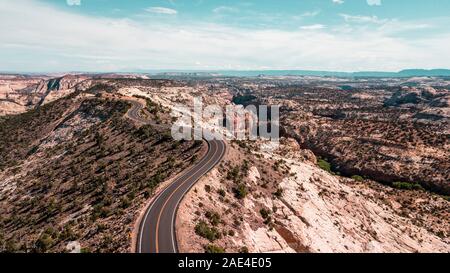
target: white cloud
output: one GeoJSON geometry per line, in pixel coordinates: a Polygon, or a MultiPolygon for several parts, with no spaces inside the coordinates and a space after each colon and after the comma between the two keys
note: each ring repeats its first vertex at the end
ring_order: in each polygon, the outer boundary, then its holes
{"type": "Polygon", "coordinates": [[[392,28],[386,25],[373,25],[370,30],[350,24],[351,31],[342,31],[343,26],[309,29],[299,28],[293,31],[265,28],[260,30],[231,27],[215,24],[192,24],[180,25],[162,24],[155,20],[137,22],[130,19],[96,18],[68,12],[55,8],[40,1],[25,0],[3,1],[0,10],[0,70],[13,71],[127,71],[140,69],[258,69],[262,67],[269,69],[302,69],[350,71],[361,70],[397,70],[405,68],[424,68],[447,67],[450,62],[448,47],[450,40],[450,32],[408,39],[397,36],[391,29],[414,25],[410,22],[396,21],[392,28]]]}
{"type": "Polygon", "coordinates": [[[346,22],[361,23],[369,23],[382,24],[387,22],[390,20],[385,19],[381,19],[376,16],[368,16],[356,15],[340,14],[341,18],[342,16],[346,22]]]}
{"type": "Polygon", "coordinates": [[[308,11],[301,14],[292,16],[293,19],[296,20],[302,20],[306,18],[313,17],[314,17],[320,14],[320,10],[317,10],[313,11],[308,11]]]}
{"type": "Polygon", "coordinates": [[[318,10],[314,11],[309,11],[304,13],[299,16],[302,17],[314,17],[318,15],[319,13],[320,15],[320,11],[318,10]]]}
{"type": "Polygon", "coordinates": [[[77,5],[75,6],[80,6],[81,4],[81,0],[66,0],[67,5],[72,6],[77,5]]]}
{"type": "Polygon", "coordinates": [[[315,25],[301,26],[300,29],[307,30],[314,30],[325,29],[326,27],[325,25],[319,24],[313,24],[315,25]]]}
{"type": "Polygon", "coordinates": [[[175,15],[179,12],[177,10],[169,8],[161,7],[150,7],[145,9],[147,12],[159,14],[174,15],[175,15]]]}
{"type": "Polygon", "coordinates": [[[382,0],[367,0],[367,4],[371,6],[380,6],[382,4],[381,1],[382,0]]]}
{"type": "Polygon", "coordinates": [[[332,0],[333,3],[338,4],[343,4],[344,2],[344,0],[332,0]]]}
{"type": "Polygon", "coordinates": [[[237,12],[238,10],[237,8],[226,6],[222,6],[218,7],[214,9],[213,10],[214,13],[222,13],[237,12]]]}

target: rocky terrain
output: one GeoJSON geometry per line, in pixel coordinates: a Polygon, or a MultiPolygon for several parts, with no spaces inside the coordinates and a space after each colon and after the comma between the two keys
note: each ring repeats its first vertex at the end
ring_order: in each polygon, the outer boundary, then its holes
{"type": "Polygon", "coordinates": [[[120,78],[124,79],[143,78],[148,78],[145,76],[141,76],[129,74],[124,75],[112,74],[107,74],[89,75],[85,74],[67,75],[5,75],[0,74],[0,116],[11,114],[19,114],[66,96],[76,91],[85,90],[92,86],[95,83],[104,82],[108,80],[120,78]]]}
{"type": "Polygon", "coordinates": [[[445,195],[450,195],[450,174],[449,170],[450,132],[448,96],[450,92],[447,88],[418,87],[352,88],[345,89],[337,88],[289,86],[287,87],[271,87],[256,95],[265,103],[283,105],[281,119],[285,135],[296,139],[302,147],[312,150],[317,156],[330,163],[333,171],[349,177],[357,175],[388,184],[399,182],[418,184],[427,189],[445,195]]]}
{"type": "MultiPolygon", "coordinates": [[[[170,136],[170,131],[132,122],[125,115],[129,108],[126,98],[119,100],[110,96],[106,87],[96,85],[87,92],[76,93],[42,106],[23,114],[1,118],[0,124],[0,251],[13,252],[65,252],[68,245],[79,244],[83,252],[128,252],[131,248],[130,235],[135,221],[141,209],[161,184],[189,166],[202,147],[201,142],[176,142],[170,136]]],[[[158,114],[162,120],[170,119],[169,113],[159,111],[146,114],[152,119],[158,114]]]]}
{"type": "Polygon", "coordinates": [[[281,120],[284,138],[280,147],[272,147],[265,143],[237,143],[228,153],[225,163],[203,179],[187,197],[182,205],[178,228],[180,249],[187,252],[423,252],[449,252],[449,186],[449,156],[448,83],[445,88],[425,86],[407,87],[416,81],[408,80],[406,84],[396,79],[380,85],[380,80],[347,82],[343,81],[287,79],[272,79],[244,80],[232,81],[230,91],[234,96],[233,102],[243,104],[278,104],[282,106],[281,120]],[[238,179],[230,179],[235,165],[245,168],[238,179]],[[236,187],[242,184],[247,193],[243,198],[236,194],[236,187]]]}
{"type": "Polygon", "coordinates": [[[0,115],[15,114],[21,113],[35,108],[39,106],[65,96],[73,92],[84,85],[87,86],[88,82],[82,83],[89,78],[86,76],[72,76],[70,75],[53,78],[49,76],[35,76],[9,75],[0,75],[0,115]]]}
{"type": "Polygon", "coordinates": [[[198,183],[188,195],[181,206],[177,232],[179,236],[179,246],[183,252],[267,252],[278,253],[295,252],[300,253],[319,252],[332,253],[357,252],[441,252],[448,253],[450,249],[450,227],[449,222],[450,212],[447,199],[422,191],[397,190],[366,179],[340,177],[320,168],[314,155],[310,151],[301,149],[294,139],[284,139],[278,149],[266,143],[243,145],[232,145],[225,162],[198,183]]]}
{"type": "MultiPolygon", "coordinates": [[[[170,125],[177,120],[180,105],[191,107],[194,98],[202,98],[204,105],[255,104],[281,104],[282,141],[278,144],[261,141],[228,141],[226,158],[189,192],[180,207],[177,220],[177,235],[180,251],[188,252],[450,252],[449,169],[449,81],[444,78],[376,79],[349,79],[312,77],[202,78],[183,78],[150,80],[144,75],[111,75],[26,76],[20,75],[4,75],[0,77],[0,252],[65,252],[69,246],[80,243],[83,252],[127,252],[133,249],[132,232],[143,209],[150,199],[179,173],[196,161],[205,148],[199,141],[174,141],[170,135],[170,125]],[[147,107],[140,115],[152,121],[152,125],[142,125],[127,116],[131,100],[138,100],[147,107]]],[[[226,131],[211,125],[212,120],[203,120],[200,126],[226,131]]]]}

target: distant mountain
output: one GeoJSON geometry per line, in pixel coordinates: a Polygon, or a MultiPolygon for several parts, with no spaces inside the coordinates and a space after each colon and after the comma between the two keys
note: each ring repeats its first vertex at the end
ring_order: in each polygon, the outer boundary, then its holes
{"type": "Polygon", "coordinates": [[[300,76],[323,77],[340,77],[344,78],[365,77],[387,78],[402,77],[450,77],[450,69],[433,69],[429,70],[423,69],[408,69],[397,72],[369,71],[353,72],[324,71],[306,70],[142,70],[126,71],[106,73],[101,72],[97,73],[81,72],[40,74],[32,73],[0,72],[0,76],[29,77],[34,77],[46,75],[50,77],[61,77],[65,75],[75,75],[99,78],[113,78],[117,77],[128,78],[140,78],[146,79],[148,76],[168,78],[179,77],[194,77],[201,78],[224,77],[253,77],[270,76],[274,77],[287,76],[300,76]]]}
{"type": "Polygon", "coordinates": [[[430,76],[450,76],[450,70],[446,69],[434,69],[430,70],[418,69],[409,69],[407,70],[403,70],[398,73],[399,75],[407,77],[430,76]]]}
{"type": "Polygon", "coordinates": [[[367,72],[348,72],[326,71],[298,70],[232,70],[200,71],[184,71],[152,72],[151,75],[174,77],[174,76],[215,77],[219,76],[226,77],[247,77],[270,76],[306,76],[329,77],[404,77],[427,77],[446,76],[450,76],[450,69],[435,69],[431,70],[419,69],[410,69],[397,72],[365,71],[367,72]]]}

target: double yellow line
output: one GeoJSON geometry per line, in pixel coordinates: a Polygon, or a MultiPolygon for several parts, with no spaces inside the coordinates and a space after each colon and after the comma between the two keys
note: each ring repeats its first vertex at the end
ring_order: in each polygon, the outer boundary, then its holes
{"type": "MultiPolygon", "coordinates": [[[[185,184],[183,183],[182,183],[172,192],[163,205],[158,216],[156,225],[155,246],[156,253],[159,253],[159,238],[158,233],[159,235],[159,230],[160,222],[162,214],[166,207],[168,203],[176,192],[185,184]]],[[[212,155],[210,159],[203,165],[207,166],[210,162],[214,160],[216,152],[218,151],[217,144],[215,146],[215,150],[212,155]]],[[[186,181],[190,179],[199,173],[202,169],[202,167],[200,167],[200,168],[187,178],[185,179],[186,181]]]]}

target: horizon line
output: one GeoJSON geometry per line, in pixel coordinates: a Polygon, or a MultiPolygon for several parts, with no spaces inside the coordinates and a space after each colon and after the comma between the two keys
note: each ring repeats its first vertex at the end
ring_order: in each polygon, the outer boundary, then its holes
{"type": "Polygon", "coordinates": [[[351,74],[360,73],[398,73],[406,71],[415,70],[427,71],[446,70],[450,70],[450,68],[407,68],[399,70],[394,71],[382,70],[360,70],[350,71],[310,69],[299,69],[295,68],[293,69],[145,69],[127,70],[119,71],[121,70],[101,71],[78,70],[64,71],[12,71],[0,70],[0,74],[69,74],[126,74],[131,73],[135,74],[162,73],[178,72],[180,73],[187,72],[185,73],[195,72],[199,73],[216,72],[263,72],[268,71],[283,72],[287,71],[300,72],[310,72],[333,73],[351,74]]]}

